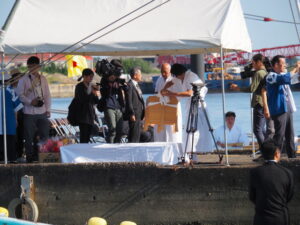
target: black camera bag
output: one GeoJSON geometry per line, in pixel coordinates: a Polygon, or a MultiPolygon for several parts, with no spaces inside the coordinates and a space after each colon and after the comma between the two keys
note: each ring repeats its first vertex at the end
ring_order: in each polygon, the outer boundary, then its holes
{"type": "Polygon", "coordinates": [[[69,122],[72,126],[78,126],[79,124],[78,112],[81,110],[81,106],[79,102],[76,98],[73,98],[73,99],[70,104],[68,108],[68,113],[67,118],[69,122]]]}

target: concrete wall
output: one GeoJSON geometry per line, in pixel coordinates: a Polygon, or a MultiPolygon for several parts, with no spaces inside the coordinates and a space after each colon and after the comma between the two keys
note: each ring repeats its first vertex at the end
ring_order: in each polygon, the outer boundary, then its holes
{"type": "Polygon", "coordinates": [[[75,86],[77,85],[73,84],[50,84],[49,87],[51,95],[53,98],[64,97],[72,97],[74,96],[75,86]]]}
{"type": "MultiPolygon", "coordinates": [[[[36,195],[35,199],[40,211],[39,221],[59,225],[83,225],[88,218],[95,216],[106,218],[109,224],[118,224],[125,219],[135,221],[138,225],[163,224],[252,224],[252,219],[254,212],[253,206],[248,199],[248,176],[250,167],[243,166],[219,167],[213,166],[207,167],[201,166],[194,168],[158,167],[152,164],[115,164],[105,163],[103,164],[37,164],[0,166],[0,206],[7,207],[10,200],[19,196],[20,192],[20,177],[26,174],[34,176],[34,181],[36,188],[36,195]]],[[[300,177],[299,162],[285,164],[294,172],[296,180],[296,188],[294,198],[290,205],[293,224],[300,224],[300,202],[299,181],[300,177]]]]}

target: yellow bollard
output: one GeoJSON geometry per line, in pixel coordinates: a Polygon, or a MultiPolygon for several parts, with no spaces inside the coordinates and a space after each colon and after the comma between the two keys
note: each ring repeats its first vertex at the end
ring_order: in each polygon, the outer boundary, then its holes
{"type": "Polygon", "coordinates": [[[134,222],[130,221],[124,221],[119,224],[121,225],[138,225],[134,222]]]}
{"type": "Polygon", "coordinates": [[[0,207],[0,217],[8,217],[9,215],[9,213],[7,209],[3,207],[0,207]]]}
{"type": "Polygon", "coordinates": [[[88,220],[87,225],[107,225],[107,223],[105,219],[98,217],[92,217],[88,220]]]}

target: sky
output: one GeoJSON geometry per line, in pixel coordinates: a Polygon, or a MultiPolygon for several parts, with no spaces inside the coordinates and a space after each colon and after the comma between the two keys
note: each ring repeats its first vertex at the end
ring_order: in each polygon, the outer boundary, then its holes
{"type": "MultiPolygon", "coordinates": [[[[294,24],[289,24],[274,22],[267,22],[250,20],[246,19],[246,23],[248,30],[252,43],[252,48],[255,49],[268,48],[296,44],[300,44],[296,31],[294,24]]],[[[295,4],[295,0],[240,0],[243,11],[248,14],[252,14],[260,16],[267,17],[279,20],[293,21],[290,5],[289,1],[291,1],[294,11],[296,22],[300,22],[299,14],[298,14],[296,5],[295,4]]],[[[15,0],[0,0],[0,26],[1,28],[6,19],[15,0]]],[[[298,28],[300,30],[300,24],[298,28]]]]}

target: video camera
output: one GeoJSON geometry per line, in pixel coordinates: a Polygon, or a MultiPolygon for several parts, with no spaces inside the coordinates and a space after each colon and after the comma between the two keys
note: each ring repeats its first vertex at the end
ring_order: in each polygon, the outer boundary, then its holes
{"type": "Polygon", "coordinates": [[[251,63],[249,64],[244,67],[244,71],[240,73],[242,79],[252,78],[251,77],[256,73],[254,72],[256,71],[252,70],[253,66],[253,64],[251,63]]]}
{"type": "Polygon", "coordinates": [[[95,70],[97,74],[104,77],[108,77],[112,75],[114,75],[118,77],[120,77],[123,72],[123,67],[120,61],[116,59],[111,60],[111,62],[110,63],[107,59],[103,59],[102,61],[98,60],[95,67],[96,67],[96,70],[95,70]]]}
{"type": "Polygon", "coordinates": [[[202,88],[206,85],[203,83],[191,83],[193,92],[193,96],[200,96],[200,92],[201,88],[202,88]]]}
{"type": "MultiPolygon", "coordinates": [[[[249,64],[244,67],[244,71],[240,73],[242,79],[250,78],[254,75],[256,71],[254,70],[253,69],[253,64],[251,63],[249,64]]],[[[270,72],[272,70],[272,66],[270,61],[267,56],[266,58],[265,56],[263,63],[265,67],[267,72],[270,72]]]]}

